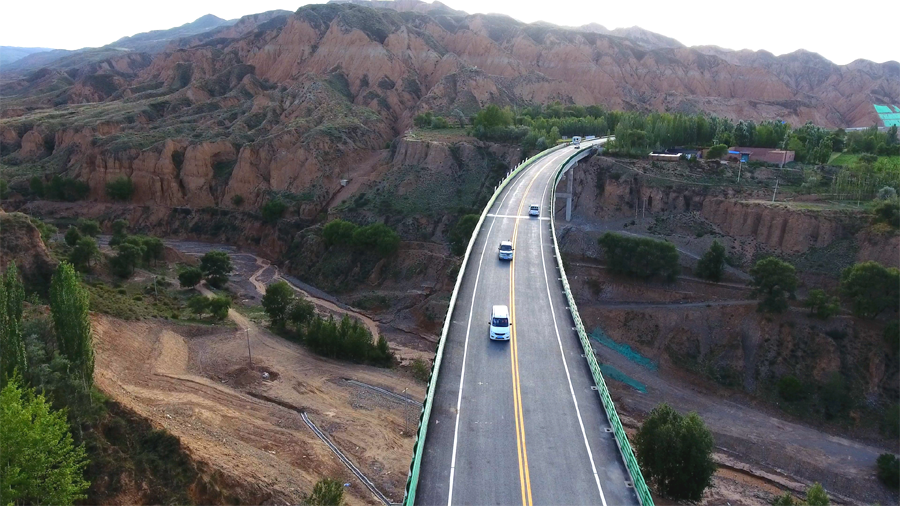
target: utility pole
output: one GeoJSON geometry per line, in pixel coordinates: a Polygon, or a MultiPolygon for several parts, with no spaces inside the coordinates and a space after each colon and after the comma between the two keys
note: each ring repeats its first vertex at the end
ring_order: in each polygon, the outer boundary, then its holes
{"type": "Polygon", "coordinates": [[[737,183],[739,183],[741,178],[742,160],[741,158],[739,161],[739,173],[737,181],[737,183]]]}
{"type": "Polygon", "coordinates": [[[246,333],[247,342],[248,350],[248,356],[249,366],[252,371],[252,358],[250,345],[249,334],[249,327],[245,329],[246,333]]]}
{"type": "Polygon", "coordinates": [[[775,202],[775,198],[777,191],[778,184],[778,180],[776,177],[776,183],[775,188],[773,192],[772,202],[775,202]]]}

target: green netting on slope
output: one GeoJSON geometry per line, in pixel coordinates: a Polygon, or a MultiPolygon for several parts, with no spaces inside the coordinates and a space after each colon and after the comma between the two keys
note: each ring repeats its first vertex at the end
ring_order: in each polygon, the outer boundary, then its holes
{"type": "Polygon", "coordinates": [[[652,371],[656,370],[658,366],[655,362],[632,349],[629,345],[622,343],[618,343],[609,338],[601,328],[597,327],[590,334],[590,338],[611,349],[617,352],[633,362],[646,368],[652,371]]]}
{"type": "Polygon", "coordinates": [[[885,105],[883,105],[873,104],[874,109],[875,108],[876,112],[880,114],[883,113],[889,113],[893,112],[889,106],[885,105]]]}
{"type": "Polygon", "coordinates": [[[600,369],[605,378],[614,380],[628,385],[642,393],[646,393],[647,391],[645,385],[629,376],[611,365],[607,364],[600,364],[600,369]]]}

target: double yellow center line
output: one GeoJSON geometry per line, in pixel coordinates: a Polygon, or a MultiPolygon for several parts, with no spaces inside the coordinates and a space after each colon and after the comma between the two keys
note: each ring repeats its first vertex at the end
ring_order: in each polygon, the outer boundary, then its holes
{"type": "MultiPolygon", "coordinates": [[[[510,263],[510,296],[511,352],[511,363],[515,422],[520,482],[523,506],[532,506],[532,495],[528,462],[523,413],[522,406],[516,330],[515,303],[515,254],[510,263]]],[[[516,215],[513,234],[511,242],[515,251],[520,217],[524,207],[525,199],[538,176],[536,173],[526,189],[516,215]]]]}

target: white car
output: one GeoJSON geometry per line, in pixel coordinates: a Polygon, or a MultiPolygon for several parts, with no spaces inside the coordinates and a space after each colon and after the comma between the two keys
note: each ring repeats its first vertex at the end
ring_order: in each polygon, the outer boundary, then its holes
{"type": "Polygon", "coordinates": [[[499,260],[513,260],[513,247],[511,241],[501,241],[499,248],[499,260]]]}
{"type": "Polygon", "coordinates": [[[511,332],[511,325],[508,307],[504,305],[495,305],[492,309],[491,319],[489,323],[489,336],[491,340],[510,340],[511,332]]]}
{"type": "Polygon", "coordinates": [[[540,214],[540,209],[538,205],[531,205],[529,211],[529,216],[539,216],[540,214]]]}

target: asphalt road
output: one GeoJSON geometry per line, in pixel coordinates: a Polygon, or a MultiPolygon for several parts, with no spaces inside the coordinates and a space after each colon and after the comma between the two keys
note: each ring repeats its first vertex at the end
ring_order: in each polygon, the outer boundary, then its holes
{"type": "Polygon", "coordinates": [[[550,183],[557,167],[575,152],[572,148],[564,148],[543,158],[516,177],[494,204],[475,242],[453,313],[427,435],[416,500],[421,505],[469,504],[474,505],[590,504],[615,505],[639,504],[635,492],[626,485],[629,479],[596,390],[569,313],[556,266],[549,223],[550,183]],[[510,342],[492,342],[487,335],[492,305],[508,304],[513,324],[513,337],[510,342]],[[515,250],[513,262],[499,261],[497,251],[501,240],[513,240],[515,250]],[[540,203],[541,217],[528,217],[528,206],[540,203]]]}

